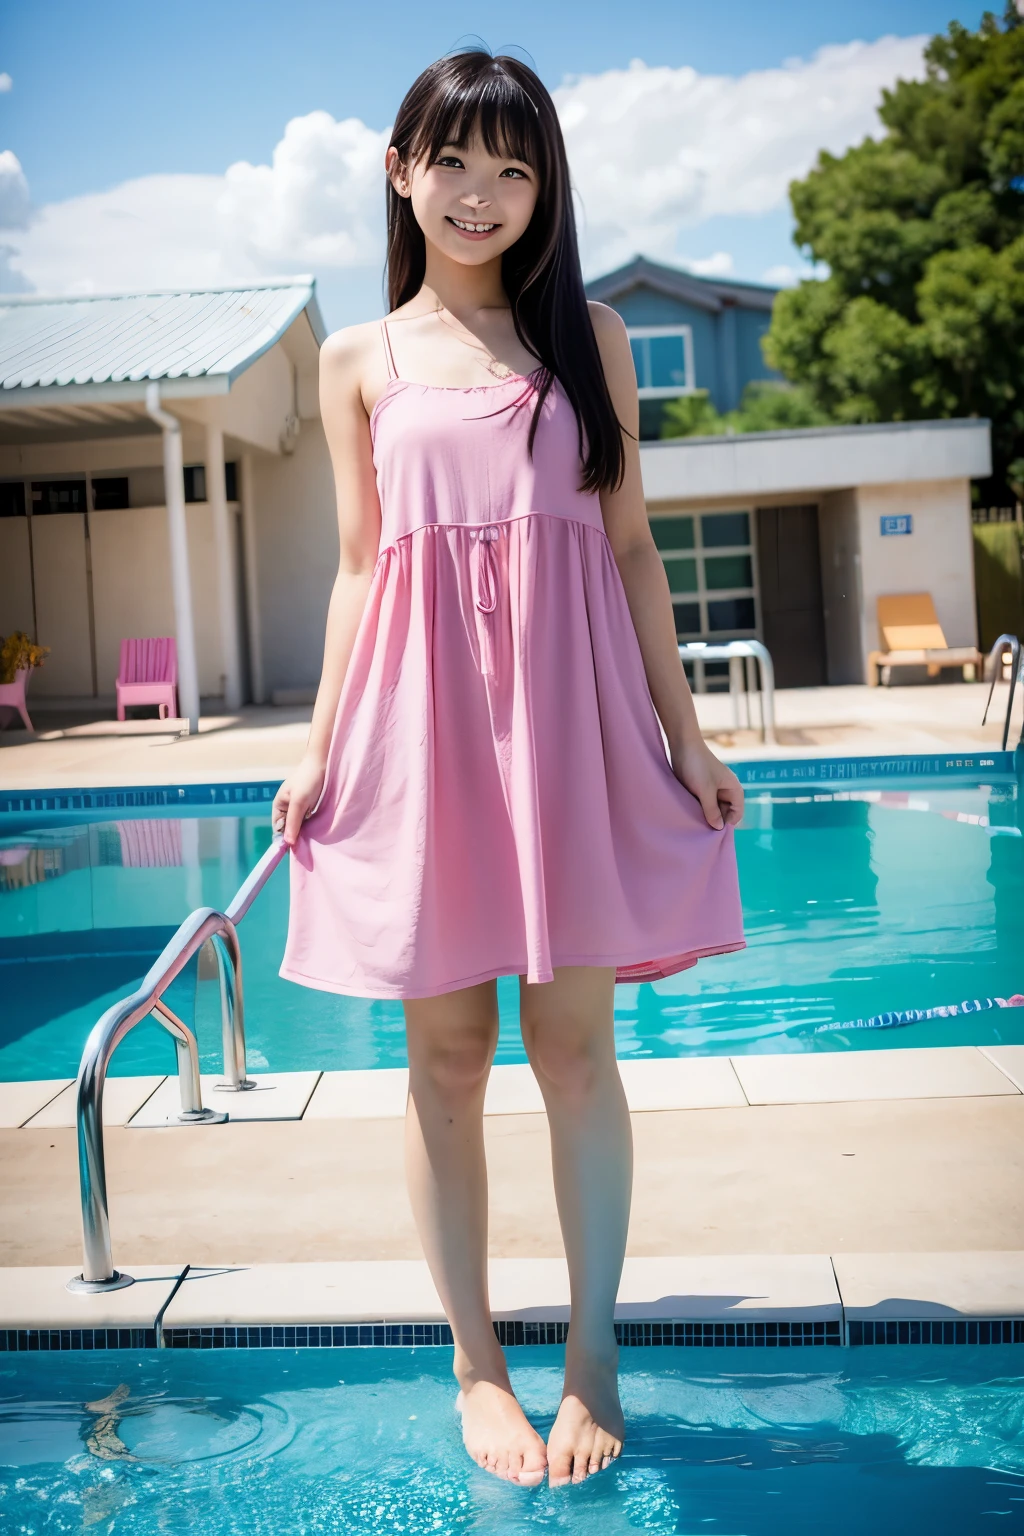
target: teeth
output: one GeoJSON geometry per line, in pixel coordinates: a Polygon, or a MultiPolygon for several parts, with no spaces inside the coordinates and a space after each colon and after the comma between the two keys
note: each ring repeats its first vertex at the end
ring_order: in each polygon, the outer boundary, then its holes
{"type": "Polygon", "coordinates": [[[496,227],[496,223],[472,223],[452,217],[452,222],[459,228],[471,232],[487,232],[496,227]]]}

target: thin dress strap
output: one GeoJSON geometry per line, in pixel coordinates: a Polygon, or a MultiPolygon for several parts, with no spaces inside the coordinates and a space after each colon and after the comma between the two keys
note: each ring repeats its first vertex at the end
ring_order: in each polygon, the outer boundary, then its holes
{"type": "Polygon", "coordinates": [[[389,380],[397,380],[399,376],[396,369],[386,320],[381,320],[381,327],[382,339],[389,376],[389,380]]]}

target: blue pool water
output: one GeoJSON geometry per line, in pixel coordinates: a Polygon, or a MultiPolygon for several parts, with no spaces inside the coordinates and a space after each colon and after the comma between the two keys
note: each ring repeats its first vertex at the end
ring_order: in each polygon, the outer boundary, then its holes
{"type": "MultiPolygon", "coordinates": [[[[748,947],[661,982],[617,988],[616,1039],[621,1057],[1024,1042],[1024,1008],[997,1010],[885,1030],[821,1031],[822,1027],[879,1013],[1024,992],[1024,806],[1019,779],[1005,772],[991,783],[887,780],[858,786],[751,785],[737,847],[748,947]]],[[[74,1075],[86,1033],[106,1007],[131,991],[186,913],[202,903],[223,906],[270,842],[268,808],[210,809],[0,813],[0,1080],[74,1075]]],[[[406,1059],[400,1004],[342,998],[298,987],[277,977],[287,920],[287,869],[280,868],[241,926],[251,1069],[339,1069],[402,1065],[406,1059]]],[[[218,1070],[219,1022],[215,982],[198,982],[194,962],[170,993],[171,1006],[196,1026],[205,1070],[218,1070]]],[[[113,1070],[123,1074],[171,1069],[172,1047],[155,1025],[145,1023],[118,1049],[113,1070]]],[[[517,981],[501,980],[499,1062],[524,1060],[517,1022],[517,981]]]]}
{"type": "MultiPolygon", "coordinates": [[[[522,1490],[501,1484],[469,1463],[458,1437],[448,1350],[53,1355],[5,1357],[0,1362],[0,1529],[23,1536],[89,1532],[127,1536],[193,1531],[202,1536],[538,1536],[609,1536],[719,1533],[723,1536],[885,1536],[922,1532],[953,1536],[1024,1530],[1024,1380],[1019,1348],[1010,1348],[918,1348],[817,1352],[789,1366],[775,1351],[698,1352],[653,1349],[626,1355],[621,1382],[630,1435],[620,1464],[578,1488],[522,1490]],[[112,1416],[86,1408],[124,1385],[130,1390],[112,1416]]],[[[513,1383],[537,1428],[545,1434],[558,1403],[561,1350],[520,1348],[511,1353],[513,1383]]]]}

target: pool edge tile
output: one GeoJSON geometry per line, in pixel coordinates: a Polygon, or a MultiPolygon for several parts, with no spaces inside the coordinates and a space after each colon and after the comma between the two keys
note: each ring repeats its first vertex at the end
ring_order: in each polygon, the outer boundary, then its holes
{"type": "MultiPolygon", "coordinates": [[[[229,1123],[245,1123],[301,1120],[321,1076],[317,1069],[297,1072],[252,1074],[257,1087],[244,1093],[217,1088],[223,1080],[223,1073],[201,1074],[202,1101],[205,1108],[227,1113],[229,1123]]],[[[191,1129],[176,1119],[180,1108],[178,1078],[170,1075],[127,1122],[130,1129],[176,1128],[191,1129]]]]}
{"type": "Polygon", "coordinates": [[[971,1251],[959,1252],[879,1253],[849,1253],[833,1255],[836,1277],[848,1323],[874,1319],[891,1320],[1024,1318],[1024,1251],[1011,1250],[971,1251]]]}
{"type": "Polygon", "coordinates": [[[124,1271],[132,1276],[136,1283],[120,1290],[97,1294],[70,1293],[66,1288],[67,1281],[81,1273],[81,1266],[29,1266],[0,1268],[0,1330],[137,1329],[152,1329],[156,1315],[175,1283],[184,1266],[183,1262],[164,1265],[124,1265],[124,1271]]]}
{"type": "Polygon", "coordinates": [[[990,1045],[977,1047],[981,1052],[1018,1090],[1024,1093],[1024,1045],[1014,1045],[990,1045]]]}
{"type": "Polygon", "coordinates": [[[74,1083],[75,1079],[66,1077],[50,1080],[36,1080],[0,1082],[0,1129],[18,1129],[47,1106],[74,1083]]]}
{"type": "MultiPolygon", "coordinates": [[[[103,1100],[103,1123],[105,1127],[124,1126],[147,1103],[166,1080],[165,1074],[127,1077],[108,1077],[105,1082],[103,1100]]],[[[76,1109],[75,1084],[73,1080],[65,1089],[22,1125],[22,1129],[74,1129],[76,1125],[76,1109]]]]}
{"type": "Polygon", "coordinates": [[[1008,1076],[976,1046],[916,1047],[844,1052],[764,1053],[730,1058],[750,1105],[754,1106],[1000,1096],[1014,1096],[1021,1092],[1008,1076]]]}

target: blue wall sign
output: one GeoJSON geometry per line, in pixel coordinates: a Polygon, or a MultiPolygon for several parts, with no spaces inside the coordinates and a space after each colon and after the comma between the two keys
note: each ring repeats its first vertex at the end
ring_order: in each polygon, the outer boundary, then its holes
{"type": "Polygon", "coordinates": [[[902,515],[884,515],[880,517],[880,536],[911,535],[912,531],[912,514],[902,515]]]}

